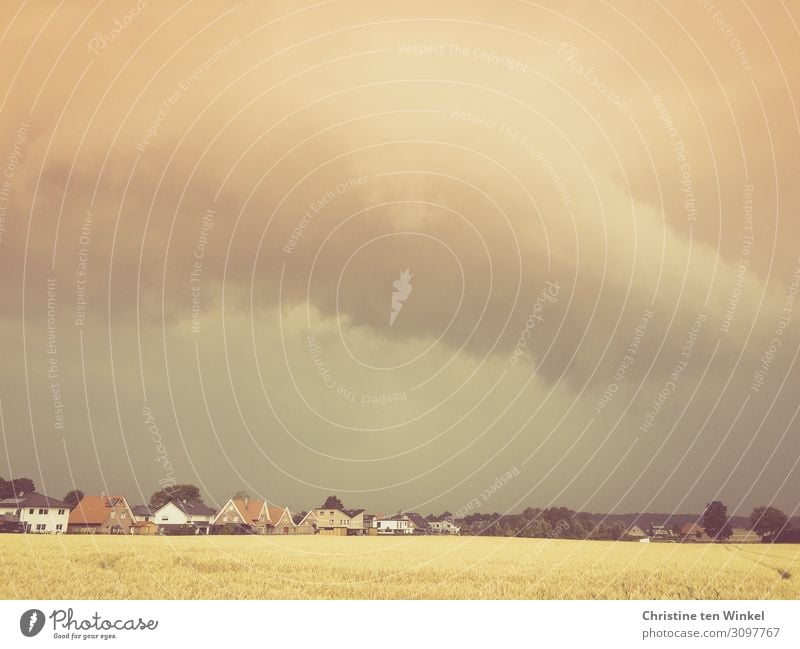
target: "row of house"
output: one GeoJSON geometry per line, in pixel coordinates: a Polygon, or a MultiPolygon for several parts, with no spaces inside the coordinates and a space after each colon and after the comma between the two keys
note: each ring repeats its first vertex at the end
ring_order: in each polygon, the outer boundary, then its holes
{"type": "MultiPolygon", "coordinates": [[[[651,523],[646,529],[634,524],[626,533],[625,537],[629,540],[644,542],[708,542],[712,540],[703,527],[696,523],[686,523],[676,531],[664,525],[655,525],[651,523]]],[[[759,537],[754,531],[741,528],[733,528],[733,534],[728,541],[738,543],[755,543],[760,541],[759,537]]]]}
{"type": "Polygon", "coordinates": [[[230,498],[219,511],[198,500],[173,499],[154,510],[145,505],[130,506],[124,496],[86,495],[75,507],[36,492],[0,501],[0,532],[148,535],[163,534],[202,534],[357,535],[456,534],[461,530],[450,520],[428,521],[416,513],[405,513],[386,517],[367,513],[362,509],[317,508],[302,514],[294,514],[286,507],[272,506],[265,501],[246,498],[230,498]]]}

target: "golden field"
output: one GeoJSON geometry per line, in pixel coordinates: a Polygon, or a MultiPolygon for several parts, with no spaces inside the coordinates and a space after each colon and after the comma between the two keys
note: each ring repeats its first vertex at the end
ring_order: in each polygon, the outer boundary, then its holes
{"type": "Polygon", "coordinates": [[[304,536],[286,537],[135,537],[0,535],[0,599],[505,599],[800,599],[800,546],[659,544],[480,537],[440,537],[394,538],[304,536]]]}

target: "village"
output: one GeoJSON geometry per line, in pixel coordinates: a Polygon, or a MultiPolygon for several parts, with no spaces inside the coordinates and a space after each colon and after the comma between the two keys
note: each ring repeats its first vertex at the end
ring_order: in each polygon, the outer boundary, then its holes
{"type": "Polygon", "coordinates": [[[637,521],[626,525],[621,519],[611,523],[593,522],[587,515],[562,508],[539,509],[529,508],[519,515],[475,514],[458,519],[449,513],[424,516],[415,512],[400,512],[390,515],[368,513],[363,509],[345,508],[336,496],[330,496],[321,507],[298,512],[238,493],[219,508],[210,507],[198,497],[166,496],[158,506],[138,504],[133,505],[122,495],[85,495],[79,492],[68,493],[72,503],[50,497],[34,491],[0,499],[0,533],[140,535],[146,536],[225,535],[303,535],[370,536],[458,535],[611,540],[646,543],[672,542],[693,543],[719,541],[734,543],[756,543],[775,539],[775,535],[756,526],[731,527],[727,535],[711,534],[701,526],[701,520],[667,524],[637,521]]]}

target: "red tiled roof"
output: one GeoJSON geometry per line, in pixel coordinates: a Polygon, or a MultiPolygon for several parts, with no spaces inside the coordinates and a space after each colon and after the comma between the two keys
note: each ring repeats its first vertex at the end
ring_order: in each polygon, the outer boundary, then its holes
{"type": "Polygon", "coordinates": [[[80,502],[70,513],[68,524],[101,524],[107,519],[109,514],[122,498],[117,496],[84,496],[80,502]]]}

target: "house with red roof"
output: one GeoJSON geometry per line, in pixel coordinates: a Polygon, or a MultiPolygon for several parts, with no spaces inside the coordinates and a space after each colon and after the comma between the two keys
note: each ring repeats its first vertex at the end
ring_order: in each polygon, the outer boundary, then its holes
{"type": "Polygon", "coordinates": [[[131,526],[137,522],[124,496],[85,495],[75,508],[70,513],[67,533],[76,534],[131,534],[131,526]]]}

